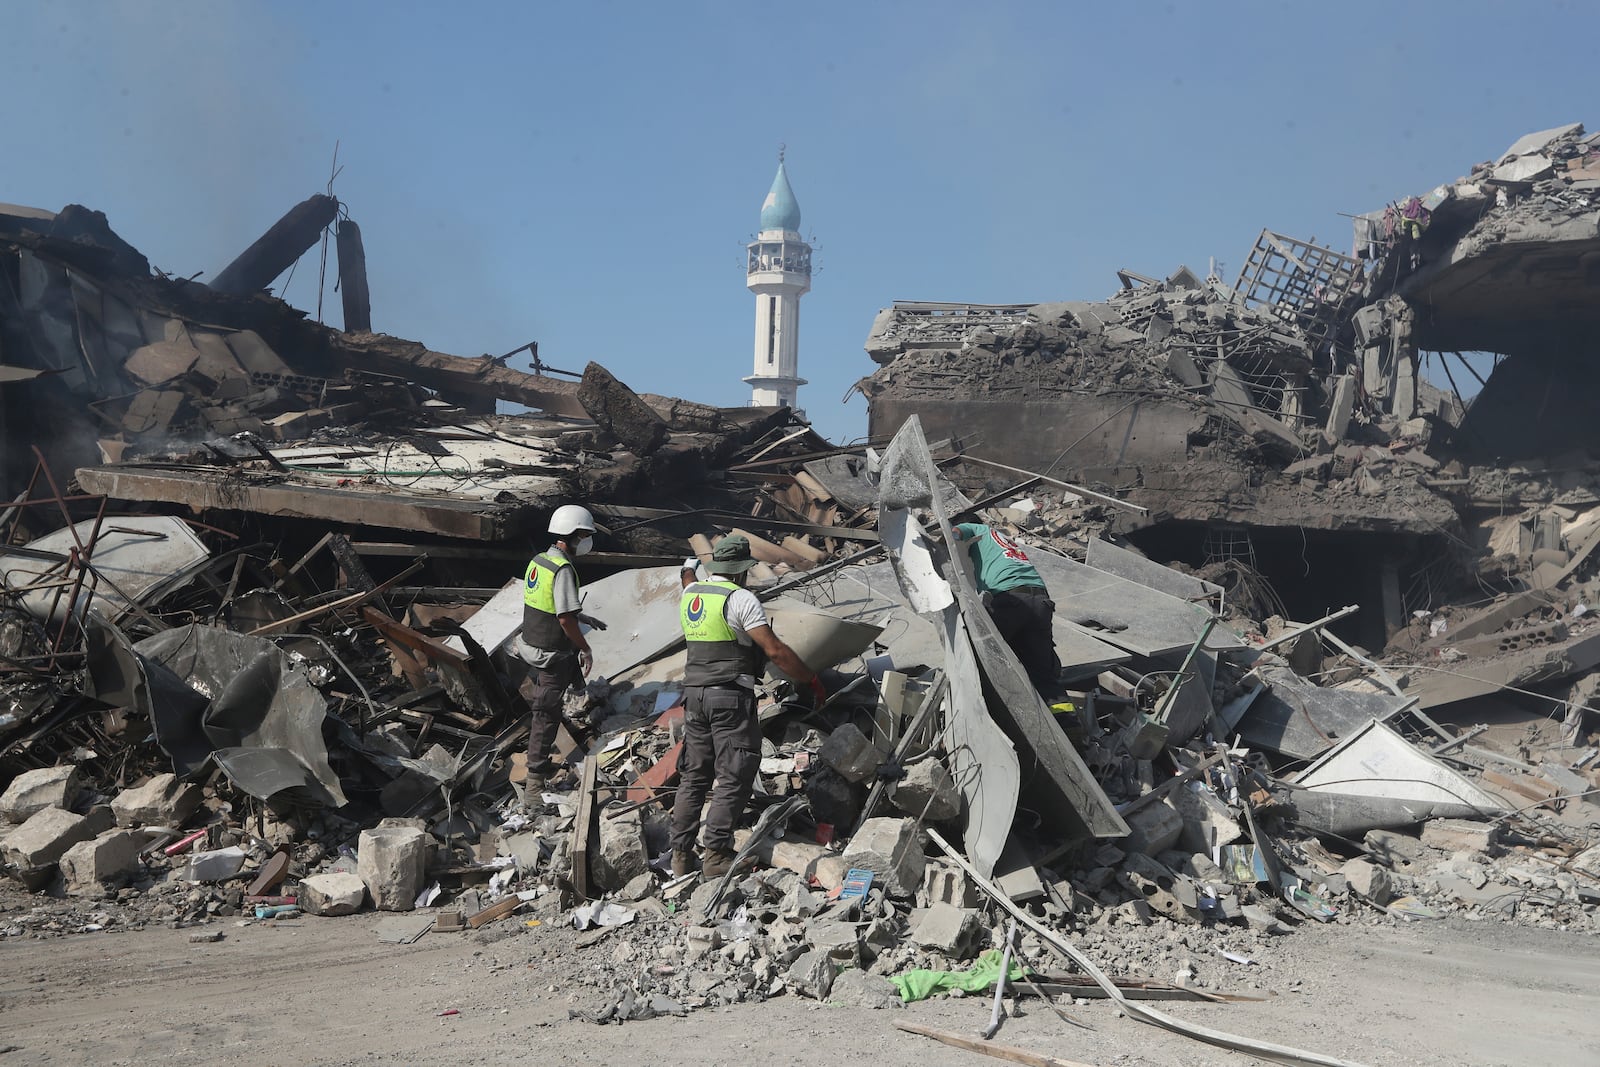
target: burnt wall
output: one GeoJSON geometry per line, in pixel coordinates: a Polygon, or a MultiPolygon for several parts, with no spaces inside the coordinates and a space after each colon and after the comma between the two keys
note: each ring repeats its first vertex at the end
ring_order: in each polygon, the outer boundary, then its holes
{"type": "Polygon", "coordinates": [[[1204,428],[1204,415],[1184,405],[1149,399],[1068,394],[1046,401],[1003,401],[878,397],[869,406],[869,431],[874,438],[890,438],[912,414],[920,415],[927,440],[955,439],[966,454],[1034,471],[1050,470],[1056,477],[1070,476],[1117,485],[1136,482],[1140,466],[1173,467],[1183,464],[1192,437],[1204,428]]]}
{"type": "Polygon", "coordinates": [[[1489,377],[1486,385],[1469,406],[1456,435],[1456,448],[1468,459],[1514,461],[1581,451],[1600,456],[1600,352],[1566,352],[1559,354],[1519,354],[1505,358],[1489,377]]]}

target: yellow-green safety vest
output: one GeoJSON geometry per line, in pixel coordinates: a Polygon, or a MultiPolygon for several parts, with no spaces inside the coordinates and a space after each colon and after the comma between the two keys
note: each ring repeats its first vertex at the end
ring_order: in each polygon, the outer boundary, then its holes
{"type": "MultiPolygon", "coordinates": [[[[555,609],[555,587],[557,574],[563,569],[573,567],[571,562],[540,554],[529,563],[523,583],[523,598],[524,608],[522,639],[533,647],[551,651],[568,651],[575,647],[560,626],[555,609]]],[[[574,571],[574,582],[578,578],[574,571]]]]}
{"type": "Polygon", "coordinates": [[[680,602],[680,622],[687,644],[687,661],[685,684],[691,686],[712,686],[737,684],[741,676],[759,677],[765,665],[765,656],[749,638],[741,636],[726,620],[727,599],[740,587],[732,581],[713,580],[693,583],[685,589],[680,602]]]}

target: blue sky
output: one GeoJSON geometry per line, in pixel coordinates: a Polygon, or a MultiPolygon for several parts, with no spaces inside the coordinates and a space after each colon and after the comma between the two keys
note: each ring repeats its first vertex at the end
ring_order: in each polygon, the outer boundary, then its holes
{"type": "MultiPolygon", "coordinates": [[[[820,270],[802,306],[801,400],[821,431],[840,441],[865,433],[865,404],[839,400],[873,366],[861,347],[876,310],[897,298],[1005,302],[1104,298],[1121,266],[1152,275],[1218,258],[1229,278],[1263,226],[1348,248],[1346,218],[1459,176],[1527,131],[1585,119],[1596,94],[1588,50],[1600,27],[1596,4],[889,3],[728,4],[103,3],[9,4],[0,60],[8,75],[0,200],[53,208],[75,201],[105,211],[119,232],[171,274],[215,273],[291,205],[326,186],[335,142],[344,168],[333,187],[366,238],[375,328],[460,354],[499,353],[536,337],[548,364],[577,370],[595,358],[638,389],[729,405],[748,401],[754,299],[743,287],[743,257],[782,142],[820,270]]],[[[316,252],[286,287],[290,302],[316,309],[316,252]]],[[[338,298],[328,293],[326,318],[339,324],[338,298]]]]}

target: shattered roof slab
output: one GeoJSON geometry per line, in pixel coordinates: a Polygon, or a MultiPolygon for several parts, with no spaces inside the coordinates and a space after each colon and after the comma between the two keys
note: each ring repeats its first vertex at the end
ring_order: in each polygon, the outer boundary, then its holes
{"type": "Polygon", "coordinates": [[[176,504],[199,510],[245,511],[278,517],[308,519],[401,530],[479,541],[505,540],[516,515],[528,505],[492,505],[480,501],[407,496],[386,487],[340,488],[294,484],[280,479],[243,477],[208,468],[165,466],[122,465],[78,468],[77,479],[86,491],[122,500],[176,504]]]}
{"type": "MultiPolygon", "coordinates": [[[[1143,585],[1091,567],[1062,556],[1030,546],[1029,559],[1036,566],[1060,612],[1101,640],[1141,656],[1152,657],[1186,652],[1199,639],[1208,619],[1208,611],[1143,585]]],[[[1208,650],[1245,648],[1243,642],[1224,627],[1216,627],[1207,642],[1208,650]]]]}

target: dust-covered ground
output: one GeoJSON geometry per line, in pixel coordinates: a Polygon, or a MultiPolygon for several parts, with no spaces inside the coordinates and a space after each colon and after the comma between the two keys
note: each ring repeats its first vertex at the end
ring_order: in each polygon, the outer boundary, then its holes
{"type": "MultiPolygon", "coordinates": [[[[895,1030],[896,1020],[912,1021],[970,1034],[987,1022],[985,997],[945,998],[891,1010],[838,1007],[785,995],[763,1002],[606,1027],[568,1019],[568,1009],[593,1007],[602,997],[593,977],[614,969],[620,933],[579,950],[574,930],[554,925],[527,928],[513,920],[466,935],[430,934],[410,947],[378,943],[376,914],[238,926],[226,919],[200,928],[225,935],[216,943],[191,943],[192,930],[161,928],[0,941],[0,1049],[0,1065],[236,1064],[669,1065],[814,1065],[849,1060],[887,1067],[983,1062],[985,1058],[895,1030]]],[[[1373,1065],[1592,1065],[1600,1061],[1600,938],[1581,933],[1450,919],[1434,922],[1313,925],[1263,943],[1256,967],[1207,958],[1197,963],[1212,988],[1265,998],[1252,1002],[1156,1004],[1184,1020],[1373,1065]]],[[[1123,1018],[1107,1000],[1068,1008],[1093,1030],[1068,1025],[1037,1000],[1025,999],[995,1040],[1078,1063],[1202,1067],[1262,1062],[1123,1018]]]]}

